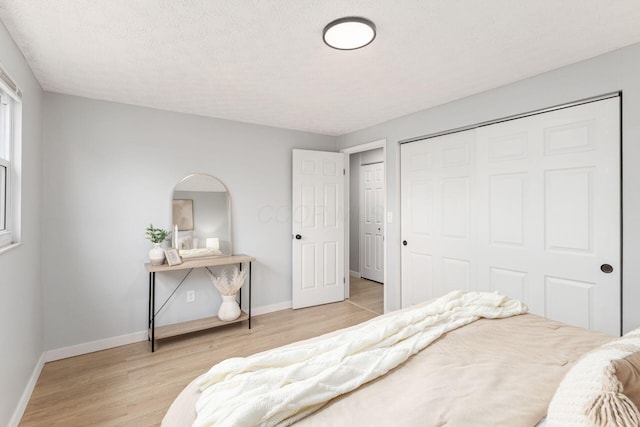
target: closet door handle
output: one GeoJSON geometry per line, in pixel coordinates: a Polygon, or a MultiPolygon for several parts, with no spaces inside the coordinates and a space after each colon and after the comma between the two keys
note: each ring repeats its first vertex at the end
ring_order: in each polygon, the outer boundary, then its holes
{"type": "Polygon", "coordinates": [[[402,244],[405,246],[407,246],[408,242],[405,240],[403,240],[402,244]]]}
{"type": "Polygon", "coordinates": [[[609,264],[602,264],[600,268],[603,273],[609,274],[613,272],[613,267],[609,264]]]}
{"type": "Polygon", "coordinates": [[[302,239],[302,236],[300,234],[296,234],[295,237],[296,240],[298,240],[302,239]]]}

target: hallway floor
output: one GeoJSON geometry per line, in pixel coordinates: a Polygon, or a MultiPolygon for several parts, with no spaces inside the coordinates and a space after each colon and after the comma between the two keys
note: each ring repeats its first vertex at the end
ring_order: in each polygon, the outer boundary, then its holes
{"type": "Polygon", "coordinates": [[[361,278],[350,276],[350,296],[349,301],[354,304],[365,309],[377,314],[384,314],[384,285],[380,283],[361,278]]]}

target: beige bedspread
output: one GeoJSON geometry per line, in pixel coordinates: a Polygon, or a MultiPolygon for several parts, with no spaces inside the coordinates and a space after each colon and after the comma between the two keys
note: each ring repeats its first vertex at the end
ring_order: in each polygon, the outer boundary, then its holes
{"type": "MultiPolygon", "coordinates": [[[[295,424],[302,426],[356,426],[360,425],[431,426],[534,426],[546,413],[546,409],[555,389],[571,364],[586,351],[612,339],[604,334],[568,326],[530,314],[526,314],[505,319],[493,320],[484,319],[450,332],[385,376],[363,386],[357,390],[336,399],[314,414],[295,424]]],[[[193,381],[177,398],[163,420],[163,426],[190,426],[195,418],[195,404],[199,391],[193,381]]]]}

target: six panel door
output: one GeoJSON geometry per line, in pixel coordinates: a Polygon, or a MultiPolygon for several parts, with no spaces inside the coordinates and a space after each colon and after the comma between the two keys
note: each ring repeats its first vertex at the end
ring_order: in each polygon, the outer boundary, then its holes
{"type": "Polygon", "coordinates": [[[344,154],[338,153],[303,150],[293,150],[293,181],[292,204],[293,231],[292,238],[293,251],[292,262],[293,266],[292,303],[294,309],[344,300],[344,213],[343,209],[344,191],[344,154]]]}
{"type": "Polygon", "coordinates": [[[361,277],[381,283],[384,281],[384,162],[361,166],[360,227],[360,233],[361,277]]]}
{"type": "Polygon", "coordinates": [[[401,145],[402,181],[401,186],[402,262],[402,303],[404,307],[439,296],[456,289],[470,290],[475,288],[474,243],[475,221],[473,197],[475,193],[475,149],[474,140],[475,130],[454,133],[432,139],[401,145]]]}

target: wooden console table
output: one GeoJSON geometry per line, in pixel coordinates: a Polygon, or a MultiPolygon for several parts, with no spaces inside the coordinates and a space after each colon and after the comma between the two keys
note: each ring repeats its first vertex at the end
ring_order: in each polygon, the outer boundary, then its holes
{"type": "MultiPolygon", "coordinates": [[[[151,351],[155,352],[155,340],[216,327],[247,320],[251,330],[251,264],[256,258],[243,254],[238,255],[189,259],[178,265],[171,266],[167,264],[157,265],[145,263],[145,267],[149,274],[148,332],[148,338],[151,342],[151,351]],[[165,305],[194,269],[238,264],[241,271],[243,263],[248,263],[248,313],[242,312],[239,318],[233,321],[227,322],[219,320],[217,316],[205,318],[157,327],[155,325],[155,318],[165,305]],[[155,304],[155,276],[157,272],[177,271],[178,270],[189,270],[156,313],[155,304]]],[[[242,301],[242,294],[240,289],[240,304],[242,301]]]]}

